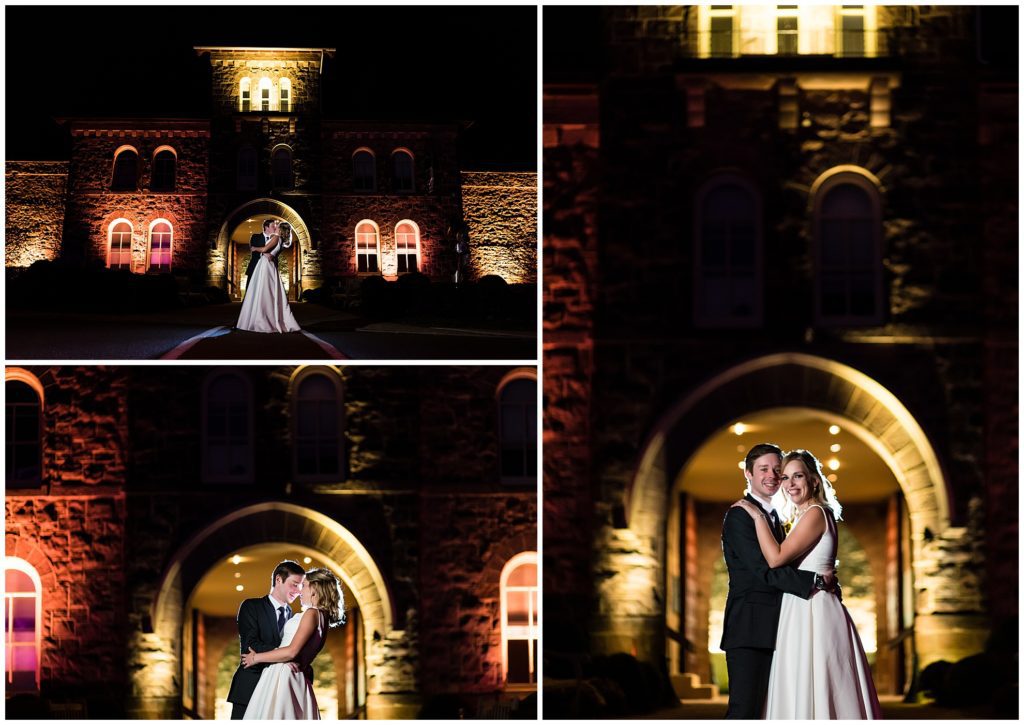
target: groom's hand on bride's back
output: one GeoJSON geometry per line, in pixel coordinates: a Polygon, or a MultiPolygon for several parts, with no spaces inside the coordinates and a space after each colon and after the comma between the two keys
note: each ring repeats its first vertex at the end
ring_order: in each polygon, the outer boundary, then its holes
{"type": "Polygon", "coordinates": [[[841,602],[842,600],[842,590],[834,569],[829,569],[824,571],[821,575],[827,588],[825,590],[836,595],[841,602]]]}

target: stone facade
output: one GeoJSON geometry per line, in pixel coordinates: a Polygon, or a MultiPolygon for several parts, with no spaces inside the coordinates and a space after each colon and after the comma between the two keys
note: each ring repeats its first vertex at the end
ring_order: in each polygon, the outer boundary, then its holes
{"type": "Polygon", "coordinates": [[[27,368],[43,389],[43,489],[7,491],[7,551],[35,566],[43,580],[43,694],[57,696],[100,687],[108,709],[140,717],[181,717],[183,682],[182,607],[207,569],[236,548],[259,543],[299,544],[320,552],[350,576],[365,635],[366,706],[372,717],[411,716],[428,697],[441,692],[492,693],[502,690],[498,585],[502,566],[517,553],[536,550],[536,486],[501,484],[498,467],[498,391],[507,374],[535,374],[499,368],[354,367],[318,369],[337,378],[343,397],[345,474],[334,481],[304,483],[292,470],[292,407],[297,368],[235,368],[251,388],[255,457],[251,482],[215,484],[204,477],[202,458],[204,388],[208,380],[226,369],[202,367],[124,368],[27,368]],[[322,517],[347,531],[343,541],[324,527],[322,517]]]}
{"type": "Polygon", "coordinates": [[[545,448],[567,454],[547,463],[545,587],[565,609],[547,609],[548,630],[557,635],[589,617],[589,630],[580,650],[633,651],[658,663],[665,654],[665,520],[669,487],[701,439],[759,405],[822,405],[874,427],[872,416],[895,424],[877,433],[886,447],[906,445],[909,434],[890,441],[897,418],[870,396],[827,402],[845,384],[839,376],[799,376],[742,376],[738,371],[774,356],[808,355],[859,371],[891,392],[921,428],[939,463],[926,476],[910,470],[903,492],[910,516],[919,663],[981,651],[995,598],[1016,606],[1015,587],[984,576],[1000,560],[1016,566],[1016,523],[994,512],[1016,507],[1014,445],[1006,439],[990,462],[985,421],[992,415],[1015,436],[1014,405],[986,404],[986,397],[1016,390],[995,381],[997,368],[1014,381],[1016,346],[1003,331],[1016,324],[1014,281],[985,284],[982,257],[1015,262],[1016,200],[996,180],[1013,166],[978,152],[979,122],[1005,159],[1015,157],[1017,143],[1003,130],[1016,119],[1005,100],[1016,98],[1014,86],[985,104],[977,102],[980,87],[993,94],[1004,85],[982,86],[977,65],[970,15],[964,8],[912,8],[881,12],[888,51],[875,58],[752,56],[701,59],[687,44],[693,6],[604,9],[606,68],[590,102],[578,88],[551,86],[545,92],[545,448]],[[857,324],[824,322],[817,309],[814,192],[835,172],[853,172],[873,181],[880,207],[881,308],[876,318],[857,324]],[[698,312],[697,200],[705,183],[719,173],[731,173],[755,190],[763,256],[757,314],[739,329],[707,322],[698,312]],[[739,381],[720,396],[707,394],[712,379],[735,372],[739,381]],[[977,178],[993,179],[986,202],[966,188],[977,178]],[[999,530],[981,527],[974,499],[987,499],[987,526],[1000,519],[999,530]],[[686,400],[691,416],[662,424],[686,400]],[[874,404],[867,418],[855,408],[874,404]]]}
{"type": "Polygon", "coordinates": [[[375,274],[394,281],[399,275],[395,234],[397,223],[411,220],[418,230],[418,270],[436,282],[452,282],[456,266],[454,235],[468,224],[472,226],[470,280],[496,273],[511,283],[536,284],[536,174],[497,172],[463,179],[456,147],[461,128],[456,124],[332,120],[321,118],[321,75],[333,49],[285,50],[200,47],[195,52],[210,58],[213,115],[205,120],[147,119],[68,119],[73,144],[67,174],[67,210],[56,203],[60,182],[27,182],[25,168],[18,171],[7,235],[17,253],[8,255],[8,267],[61,256],[109,264],[110,224],[120,218],[132,223],[131,266],[133,272],[148,271],[149,226],[155,219],[169,220],[173,229],[171,272],[197,286],[218,286],[237,299],[248,258],[249,219],[271,216],[291,222],[296,233],[297,247],[285,254],[281,270],[292,300],[304,292],[344,279],[375,274]],[[378,272],[357,272],[355,227],[361,220],[370,220],[379,228],[378,272]],[[113,192],[111,182],[115,154],[127,145],[139,153],[138,189],[113,192]],[[153,191],[150,185],[154,152],[165,145],[176,153],[176,185],[172,191],[153,191]],[[353,153],[368,149],[376,159],[373,189],[357,189],[353,178],[353,153]],[[411,154],[413,166],[412,189],[397,188],[393,157],[398,150],[411,154]],[[290,173],[274,175],[274,159],[279,152],[290,155],[290,173]],[[260,83],[264,78],[270,83],[270,110],[261,111],[260,83]],[[243,109],[241,79],[251,81],[251,102],[243,109]],[[468,208],[464,208],[463,186],[473,188],[468,208]],[[47,194],[46,212],[36,209],[42,193],[47,194]],[[283,86],[290,86],[287,107],[281,96],[283,86]],[[242,161],[252,153],[254,168],[242,161]]]}
{"type": "Polygon", "coordinates": [[[55,260],[61,253],[67,189],[68,167],[67,162],[29,162],[7,161],[5,171],[5,258],[7,267],[24,268],[39,260],[55,260]]]}
{"type": "Polygon", "coordinates": [[[468,229],[471,248],[469,279],[474,279],[490,274],[497,274],[510,283],[537,283],[537,257],[536,250],[537,228],[536,220],[537,198],[536,175],[531,173],[493,172],[462,172],[462,192],[464,219],[468,229]]]}

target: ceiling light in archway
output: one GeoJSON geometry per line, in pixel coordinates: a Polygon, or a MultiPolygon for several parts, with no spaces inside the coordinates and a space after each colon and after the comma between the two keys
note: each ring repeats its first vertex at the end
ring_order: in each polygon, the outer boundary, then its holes
{"type": "Polygon", "coordinates": [[[828,475],[827,478],[831,483],[835,483],[838,479],[838,475],[833,473],[828,475]]]}
{"type": "Polygon", "coordinates": [[[745,468],[744,460],[743,462],[742,460],[738,462],[738,467],[742,470],[746,469],[745,468]]]}
{"type": "Polygon", "coordinates": [[[841,450],[841,445],[837,443],[838,444],[832,444],[830,448],[831,452],[836,453],[840,452],[841,450]]]}
{"type": "Polygon", "coordinates": [[[829,459],[827,463],[829,469],[833,471],[839,470],[840,466],[840,462],[837,458],[833,457],[833,458],[829,459]]]}
{"type": "Polygon", "coordinates": [[[313,561],[312,560],[309,556],[305,557],[304,556],[303,563],[308,565],[309,564],[313,561]]]}
{"type": "Polygon", "coordinates": [[[837,435],[839,434],[841,429],[838,425],[831,425],[829,428],[829,433],[832,435],[837,435]]]}
{"type": "Polygon", "coordinates": [[[732,427],[732,431],[738,436],[742,436],[747,430],[747,426],[742,422],[738,422],[732,427]]]}
{"type": "Polygon", "coordinates": [[[243,585],[240,584],[235,586],[236,591],[240,592],[244,590],[244,585],[243,585]]]}
{"type": "Polygon", "coordinates": [[[231,563],[237,566],[238,565],[242,562],[242,557],[236,554],[230,559],[231,563]]]}

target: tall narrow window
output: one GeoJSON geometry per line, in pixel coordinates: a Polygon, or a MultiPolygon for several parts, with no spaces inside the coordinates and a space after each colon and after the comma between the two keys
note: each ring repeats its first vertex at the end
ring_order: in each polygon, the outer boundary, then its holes
{"type": "Polygon", "coordinates": [[[279,190],[289,190],[293,188],[294,184],[294,177],[292,163],[292,154],[290,148],[281,146],[274,150],[272,157],[273,187],[279,190]]]}
{"type": "Polygon", "coordinates": [[[414,190],[414,162],[411,153],[405,150],[401,149],[394,152],[392,157],[393,167],[394,190],[397,192],[410,192],[414,190]]]}
{"type": "Polygon", "coordinates": [[[150,228],[149,253],[148,260],[148,271],[156,273],[171,272],[172,240],[173,233],[171,225],[168,221],[161,219],[155,221],[150,228]]]}
{"type": "Polygon", "coordinates": [[[500,410],[499,430],[500,446],[500,473],[502,482],[514,484],[536,482],[536,462],[537,447],[536,406],[537,385],[535,377],[513,377],[502,385],[499,392],[500,410]]]}
{"type": "Polygon", "coordinates": [[[251,79],[247,77],[240,80],[240,93],[239,97],[240,101],[240,111],[244,112],[248,112],[252,110],[251,83],[251,79]]]}
{"type": "Polygon", "coordinates": [[[357,191],[374,191],[376,187],[375,169],[375,158],[372,152],[367,149],[359,149],[353,155],[352,161],[353,165],[353,188],[357,191]]]}
{"type": "Polygon", "coordinates": [[[291,111],[291,87],[290,80],[286,78],[282,78],[279,83],[279,110],[282,112],[287,113],[291,111]]]}
{"type": "Polygon", "coordinates": [[[271,110],[271,98],[272,84],[269,78],[264,77],[260,80],[259,87],[259,95],[260,111],[266,112],[271,110]]]}
{"type": "Polygon", "coordinates": [[[151,184],[151,190],[156,191],[174,191],[176,184],[176,157],[174,151],[169,148],[164,148],[158,150],[154,156],[152,177],[151,184]]]}
{"type": "Polygon", "coordinates": [[[252,401],[251,388],[246,378],[234,371],[215,375],[207,383],[205,390],[205,411],[203,423],[203,465],[204,479],[212,481],[244,482],[252,480],[254,448],[253,440],[252,401]]]}
{"type": "Polygon", "coordinates": [[[36,487],[41,485],[41,457],[42,453],[41,436],[41,398],[36,389],[25,381],[8,379],[5,384],[6,428],[6,483],[8,487],[36,487]]]}
{"type": "Polygon", "coordinates": [[[357,225],[355,234],[356,248],[356,265],[358,273],[380,273],[379,259],[380,255],[379,240],[379,231],[375,223],[365,219],[357,225]]]}
{"type": "Polygon", "coordinates": [[[694,319],[698,327],[740,327],[761,324],[761,236],[759,202],[753,188],[738,175],[724,174],[713,179],[698,192],[696,200],[695,228],[696,234],[694,319]]]}
{"type": "Polygon", "coordinates": [[[405,219],[396,226],[395,236],[397,259],[397,270],[399,274],[419,271],[419,230],[417,224],[405,219]]]}
{"type": "Polygon", "coordinates": [[[820,322],[837,325],[880,324],[882,320],[882,287],[880,202],[874,185],[862,175],[854,173],[840,173],[824,181],[815,197],[815,212],[817,309],[820,322]]]}
{"type": "Polygon", "coordinates": [[[865,5],[842,5],[839,10],[839,23],[837,43],[839,57],[863,57],[867,55],[866,38],[865,5]]]}
{"type": "Polygon", "coordinates": [[[332,480],[342,476],[342,454],[343,450],[341,394],[339,382],[323,373],[310,373],[299,379],[295,388],[293,430],[295,470],[296,476],[306,480],[332,480]]]}
{"type": "Polygon", "coordinates": [[[40,686],[41,622],[41,580],[35,568],[21,558],[4,556],[5,580],[5,666],[7,679],[5,690],[8,694],[38,691],[40,686]]]}
{"type": "Polygon", "coordinates": [[[127,220],[121,219],[112,223],[109,233],[108,267],[112,269],[118,269],[131,270],[131,249],[133,229],[131,225],[127,220]]]}
{"type": "Polygon", "coordinates": [[[503,674],[505,682],[510,685],[536,685],[537,645],[539,628],[538,613],[538,598],[537,553],[531,551],[515,555],[503,568],[500,582],[503,674]]]}
{"type": "Polygon", "coordinates": [[[709,48],[711,57],[731,57],[736,54],[735,9],[733,5],[711,5],[708,10],[709,34],[709,48]]]}
{"type": "Polygon", "coordinates": [[[111,185],[111,190],[118,191],[136,191],[138,187],[139,157],[137,152],[132,147],[123,147],[116,152],[111,185]]]}
{"type": "Polygon", "coordinates": [[[254,147],[248,146],[243,146],[238,150],[237,163],[237,189],[249,191],[257,189],[257,153],[254,147]]]}
{"type": "Polygon", "coordinates": [[[777,54],[782,55],[796,55],[799,51],[798,5],[778,5],[776,15],[777,54]]]}

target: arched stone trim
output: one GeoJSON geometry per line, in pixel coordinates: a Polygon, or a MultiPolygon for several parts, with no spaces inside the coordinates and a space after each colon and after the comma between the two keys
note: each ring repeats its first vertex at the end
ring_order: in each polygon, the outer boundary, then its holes
{"type": "Polygon", "coordinates": [[[515,557],[526,552],[532,552],[536,553],[538,544],[536,536],[531,537],[528,533],[524,532],[500,541],[493,544],[485,557],[485,565],[481,581],[479,595],[481,599],[498,599],[500,595],[500,586],[502,579],[502,575],[509,562],[515,557]]]}
{"type": "Polygon", "coordinates": [[[37,376],[30,371],[19,367],[5,367],[5,382],[16,381],[24,383],[33,389],[39,397],[41,415],[45,408],[45,389],[37,376]]]}

